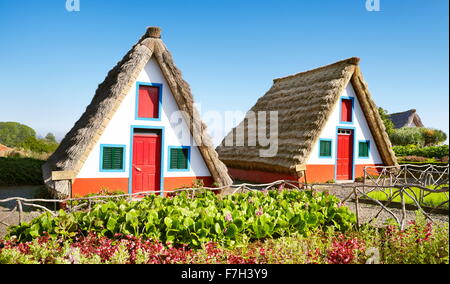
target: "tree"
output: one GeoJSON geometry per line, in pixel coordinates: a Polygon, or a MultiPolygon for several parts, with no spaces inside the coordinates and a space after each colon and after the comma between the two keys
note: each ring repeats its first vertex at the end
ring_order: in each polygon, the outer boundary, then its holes
{"type": "Polygon", "coordinates": [[[25,140],[31,137],[35,137],[36,133],[33,129],[25,125],[15,122],[0,122],[0,143],[5,145],[9,147],[17,147],[21,145],[25,140]]]}
{"type": "Polygon", "coordinates": [[[45,140],[47,140],[49,142],[53,143],[57,143],[55,135],[53,133],[49,133],[45,136],[45,140]]]}
{"type": "Polygon", "coordinates": [[[394,132],[395,128],[394,124],[393,123],[390,119],[388,113],[388,111],[380,107],[379,106],[378,111],[380,116],[385,126],[387,134],[390,135],[394,132]]]}

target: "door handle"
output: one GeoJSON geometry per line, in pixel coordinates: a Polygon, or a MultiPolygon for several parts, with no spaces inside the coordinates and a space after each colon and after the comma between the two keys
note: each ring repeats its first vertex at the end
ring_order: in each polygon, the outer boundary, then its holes
{"type": "Polygon", "coordinates": [[[135,166],[135,169],[140,172],[141,172],[143,171],[139,168],[135,166]]]}

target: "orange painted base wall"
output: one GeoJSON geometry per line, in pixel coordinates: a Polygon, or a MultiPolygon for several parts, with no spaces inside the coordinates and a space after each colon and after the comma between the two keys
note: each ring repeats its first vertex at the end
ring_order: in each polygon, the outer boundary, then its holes
{"type": "Polygon", "coordinates": [[[253,170],[246,170],[231,168],[228,169],[230,175],[232,179],[237,179],[242,181],[258,183],[269,183],[280,180],[289,180],[296,181],[298,178],[295,176],[285,174],[281,174],[261,171],[253,170]]]}
{"type": "MultiPolygon", "coordinates": [[[[232,178],[244,181],[258,183],[269,183],[280,180],[291,180],[295,181],[298,180],[298,177],[291,175],[268,172],[253,170],[246,170],[231,168],[229,168],[229,173],[232,178]]],[[[328,181],[333,181],[335,178],[335,165],[307,165],[306,178],[308,183],[324,183],[328,181]]],[[[364,176],[364,167],[369,166],[383,166],[381,165],[355,165],[355,178],[364,176]]],[[[305,181],[304,177],[300,178],[300,183],[305,181]]]]}
{"type": "MultiPolygon", "coordinates": [[[[72,185],[72,189],[73,197],[81,197],[85,196],[89,194],[98,193],[103,189],[110,191],[121,191],[128,194],[129,186],[129,178],[90,178],[88,179],[84,178],[82,179],[76,179],[72,185]]],[[[191,187],[195,180],[202,180],[205,186],[209,187],[213,185],[214,181],[212,177],[165,177],[164,180],[164,189],[165,191],[177,189],[185,187],[191,187]]]]}

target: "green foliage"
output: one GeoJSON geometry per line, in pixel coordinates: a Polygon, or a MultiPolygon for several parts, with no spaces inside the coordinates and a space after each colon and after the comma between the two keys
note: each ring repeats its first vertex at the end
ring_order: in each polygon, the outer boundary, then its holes
{"type": "Polygon", "coordinates": [[[444,157],[449,156],[449,145],[436,146],[424,147],[419,147],[415,145],[409,145],[405,146],[395,146],[394,145],[393,150],[398,157],[415,156],[430,158],[442,159],[444,157]]]}
{"type": "Polygon", "coordinates": [[[211,241],[226,246],[232,246],[245,243],[249,241],[267,238],[275,238],[295,233],[306,234],[312,230],[320,227],[333,226],[338,230],[345,231],[351,228],[355,221],[355,215],[346,207],[339,206],[339,199],[334,196],[321,193],[294,191],[285,191],[251,192],[220,197],[208,191],[199,194],[193,199],[189,198],[185,191],[172,199],[154,195],[145,198],[138,202],[129,202],[122,200],[95,205],[90,212],[77,212],[69,214],[61,210],[58,216],[54,218],[47,213],[28,223],[24,223],[18,226],[10,228],[9,237],[15,236],[21,241],[29,241],[46,232],[55,237],[60,236],[71,238],[80,233],[84,235],[90,232],[95,232],[101,236],[112,237],[117,234],[132,235],[174,244],[187,244],[193,247],[199,247],[203,244],[211,241]]]}
{"type": "Polygon", "coordinates": [[[424,146],[431,146],[438,145],[446,141],[447,137],[446,133],[440,130],[427,128],[421,128],[422,134],[424,141],[424,146]]]}
{"type": "Polygon", "coordinates": [[[422,147],[435,146],[440,144],[446,141],[447,135],[443,131],[429,128],[407,127],[393,130],[389,136],[391,141],[393,145],[401,146],[414,145],[422,147]]]}
{"type": "MultiPolygon", "coordinates": [[[[445,192],[433,193],[426,192],[416,187],[405,189],[404,199],[406,204],[415,205],[415,201],[408,196],[407,194],[414,197],[418,201],[421,206],[436,207],[440,205],[444,208],[449,209],[448,203],[444,204],[448,199],[448,193],[445,192]]],[[[401,203],[401,198],[399,194],[399,189],[392,188],[383,190],[368,192],[368,196],[374,199],[384,201],[390,200],[393,202],[401,203]]],[[[429,186],[429,188],[435,190],[440,189],[443,187],[448,187],[448,185],[442,185],[439,187],[433,186],[429,186]]]]}
{"type": "Polygon", "coordinates": [[[3,144],[9,147],[18,147],[28,138],[36,136],[36,132],[31,128],[25,125],[15,122],[0,122],[0,144],[3,144]]]}
{"type": "Polygon", "coordinates": [[[321,264],[337,263],[358,264],[370,263],[393,264],[449,264],[449,243],[448,224],[428,223],[422,214],[418,214],[416,221],[409,222],[405,230],[400,230],[394,226],[385,226],[380,228],[364,225],[357,230],[351,230],[343,234],[332,227],[311,230],[307,235],[295,234],[278,238],[269,238],[234,247],[224,247],[213,243],[209,243],[194,250],[182,246],[178,247],[164,245],[157,241],[149,241],[126,236],[113,238],[104,238],[91,234],[87,236],[74,239],[64,239],[44,236],[27,243],[17,243],[13,241],[0,241],[0,264],[69,264],[73,263],[82,264],[125,264],[134,263],[139,264],[156,263],[199,264],[321,264]]]}
{"type": "Polygon", "coordinates": [[[395,127],[392,121],[390,119],[387,110],[384,109],[380,107],[378,108],[379,114],[385,126],[387,134],[390,135],[392,134],[395,128],[395,127]]]}
{"type": "Polygon", "coordinates": [[[58,146],[58,144],[55,137],[52,133],[48,133],[44,139],[36,138],[36,132],[31,128],[25,125],[15,122],[0,122],[0,143],[5,145],[9,147],[20,148],[31,151],[35,153],[51,153],[55,151],[58,146]]]}
{"type": "Polygon", "coordinates": [[[49,133],[45,136],[45,140],[51,143],[57,143],[55,135],[53,133],[49,133]]]}
{"type": "Polygon", "coordinates": [[[27,185],[39,185],[43,184],[42,172],[41,168],[45,161],[36,159],[28,158],[0,158],[0,186],[27,185]]]}
{"type": "Polygon", "coordinates": [[[51,153],[55,151],[59,144],[55,142],[51,142],[46,139],[38,139],[35,137],[28,137],[19,145],[21,148],[29,150],[36,153],[51,153]]]}
{"type": "Polygon", "coordinates": [[[425,142],[422,133],[421,129],[416,127],[404,127],[406,128],[395,129],[389,136],[392,143],[394,145],[404,146],[409,145],[424,146],[425,142]]]}

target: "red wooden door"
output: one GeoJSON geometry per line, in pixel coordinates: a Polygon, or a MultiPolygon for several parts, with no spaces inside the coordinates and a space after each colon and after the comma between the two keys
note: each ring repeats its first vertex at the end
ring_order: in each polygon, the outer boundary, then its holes
{"type": "Polygon", "coordinates": [[[152,134],[148,135],[134,135],[133,144],[132,178],[132,193],[151,191],[160,191],[161,167],[161,136],[157,134],[152,134]]]}
{"type": "Polygon", "coordinates": [[[338,137],[337,165],[336,180],[353,180],[353,158],[354,152],[353,154],[354,149],[353,142],[353,130],[339,130],[338,137]]]}

